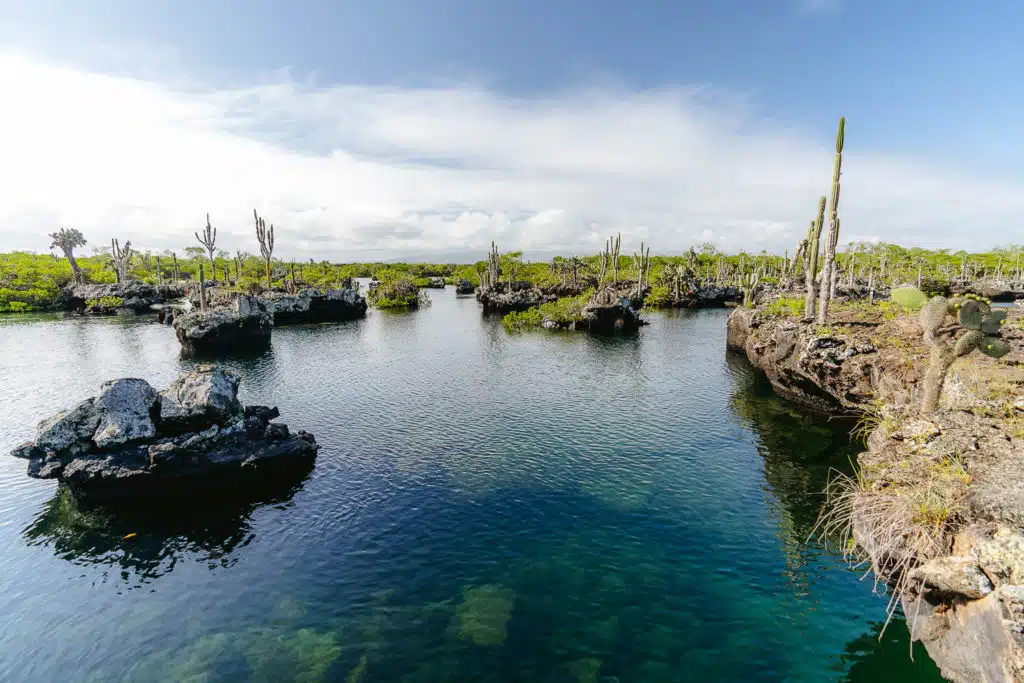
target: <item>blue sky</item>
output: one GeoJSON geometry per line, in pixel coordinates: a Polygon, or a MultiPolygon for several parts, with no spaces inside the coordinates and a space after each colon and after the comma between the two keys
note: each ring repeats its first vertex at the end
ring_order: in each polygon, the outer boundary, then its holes
{"type": "MultiPolygon", "coordinates": [[[[27,194],[4,223],[78,222],[86,233],[116,230],[154,248],[172,247],[192,214],[221,213],[228,234],[247,238],[246,205],[256,201],[294,235],[294,249],[342,258],[472,253],[492,240],[531,252],[592,251],[610,230],[653,242],[655,251],[672,252],[707,238],[725,248],[781,250],[796,242],[828,182],[830,147],[839,114],[848,119],[843,237],[957,248],[1024,242],[1017,220],[1024,207],[1018,118],[1024,102],[1022,4],[843,0],[732,0],[697,2],[382,0],[375,2],[103,2],[37,2],[0,5],[0,44],[6,52],[10,87],[23,87],[17,150],[30,157],[27,132],[45,137],[41,117],[70,127],[60,145],[44,141],[46,166],[80,169],[52,179],[57,187],[27,194]],[[92,158],[94,174],[77,140],[101,138],[125,152],[92,158]],[[188,147],[198,165],[212,168],[203,184],[190,177],[181,150],[188,147]],[[76,108],[89,99],[83,122],[52,118],[54,107],[76,108]],[[244,165],[251,190],[230,179],[235,165],[244,165]],[[141,168],[144,158],[167,161],[159,173],[141,168]],[[361,201],[343,197],[350,183],[361,201]]],[[[46,248],[33,240],[0,230],[0,248],[46,248]]]]}

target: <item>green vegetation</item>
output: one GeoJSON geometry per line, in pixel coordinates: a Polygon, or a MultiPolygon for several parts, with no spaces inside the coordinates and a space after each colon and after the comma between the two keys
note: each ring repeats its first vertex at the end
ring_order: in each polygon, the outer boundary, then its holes
{"type": "Polygon", "coordinates": [[[380,309],[417,307],[426,295],[421,293],[416,286],[414,278],[407,273],[391,269],[382,269],[376,273],[379,282],[369,290],[368,300],[370,304],[380,309]]]}
{"type": "Polygon", "coordinates": [[[583,311],[584,307],[594,293],[594,289],[588,289],[578,295],[562,297],[555,301],[542,304],[538,307],[532,307],[524,311],[513,311],[504,316],[502,322],[506,330],[510,332],[517,332],[541,326],[543,322],[548,321],[564,326],[585,321],[585,317],[583,311]]]}
{"type": "Polygon", "coordinates": [[[587,302],[593,294],[595,290],[589,289],[579,295],[560,298],[553,302],[542,304],[539,308],[539,312],[544,319],[560,324],[566,324],[584,321],[583,309],[587,302]]]}
{"type": "Polygon", "coordinates": [[[86,306],[89,308],[113,309],[118,308],[124,305],[124,301],[119,297],[115,296],[104,296],[96,299],[90,299],[86,301],[86,306]]]}
{"type": "Polygon", "coordinates": [[[805,301],[798,297],[779,297],[766,303],[760,312],[764,315],[772,317],[799,317],[804,311],[805,301]]]}
{"type": "MultiPolygon", "coordinates": [[[[50,235],[53,254],[18,252],[0,254],[0,312],[40,310],[53,307],[61,289],[71,283],[112,283],[120,278],[154,284],[197,281],[200,262],[208,267],[207,281],[255,294],[264,288],[337,287],[347,278],[370,277],[385,270],[413,277],[417,286],[425,286],[433,276],[454,284],[464,278],[476,286],[493,276],[503,283],[511,278],[553,292],[638,280],[638,266],[649,289],[645,304],[652,307],[672,305],[702,286],[750,287],[752,279],[766,286],[785,284],[814,257],[815,249],[807,240],[820,229],[817,219],[793,257],[759,253],[722,254],[710,243],[698,245],[677,256],[663,256],[621,253],[621,235],[609,241],[601,252],[590,256],[557,257],[547,262],[525,262],[522,252],[492,253],[487,259],[467,264],[412,263],[287,261],[275,258],[274,225],[267,225],[255,212],[257,255],[215,249],[216,229],[210,226],[194,234],[201,246],[189,246],[180,251],[142,252],[113,240],[108,246],[94,247],[88,255],[75,253],[86,246],[86,238],[77,230],[64,228],[50,235]]],[[[835,256],[835,282],[845,285],[855,283],[880,288],[915,282],[922,291],[945,291],[950,283],[977,280],[1024,283],[1021,260],[1024,247],[1012,245],[979,253],[928,250],[862,242],[852,243],[835,256]]],[[[822,223],[826,220],[825,206],[819,204],[822,223]]]]}
{"type": "Polygon", "coordinates": [[[544,319],[537,307],[532,307],[524,311],[514,311],[510,312],[504,316],[502,322],[505,329],[510,332],[519,332],[530,328],[539,327],[544,319]]]}

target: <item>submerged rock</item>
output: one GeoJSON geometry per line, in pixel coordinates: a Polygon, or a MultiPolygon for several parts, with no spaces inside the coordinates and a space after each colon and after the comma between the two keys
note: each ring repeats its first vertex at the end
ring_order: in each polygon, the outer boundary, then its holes
{"type": "Polygon", "coordinates": [[[160,304],[185,295],[185,288],[178,285],[152,285],[139,281],[126,281],[128,282],[105,284],[71,284],[63,290],[58,300],[58,305],[64,310],[80,312],[93,315],[112,315],[125,312],[139,314],[148,313],[153,305],[160,304]]]}
{"type": "Polygon", "coordinates": [[[294,294],[271,292],[261,296],[260,300],[273,316],[274,326],[284,325],[344,321],[365,317],[367,309],[367,301],[355,287],[347,286],[339,289],[320,290],[309,288],[301,290],[294,294]]]}
{"type": "Polygon", "coordinates": [[[173,324],[179,342],[187,353],[202,354],[265,349],[270,344],[273,316],[259,300],[252,296],[238,295],[229,306],[211,309],[206,312],[196,311],[175,316],[173,324]]]}
{"type": "Polygon", "coordinates": [[[167,389],[158,393],[144,379],[124,378],[103,384],[100,395],[40,423],[36,440],[19,446],[11,455],[29,460],[28,475],[35,478],[55,478],[69,486],[75,496],[90,500],[111,500],[186,493],[201,489],[213,489],[274,474],[311,462],[319,449],[313,435],[300,431],[292,434],[285,425],[269,422],[280,414],[277,409],[263,406],[242,407],[237,398],[238,376],[212,365],[203,365],[177,378],[167,389]]]}

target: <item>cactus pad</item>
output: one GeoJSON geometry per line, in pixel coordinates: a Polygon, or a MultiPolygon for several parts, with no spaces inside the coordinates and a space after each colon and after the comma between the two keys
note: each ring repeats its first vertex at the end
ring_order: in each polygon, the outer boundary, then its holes
{"type": "Polygon", "coordinates": [[[946,318],[949,302],[943,297],[934,297],[926,302],[922,308],[919,315],[921,324],[923,329],[928,331],[935,332],[942,325],[946,318]]]}
{"type": "Polygon", "coordinates": [[[1011,348],[1009,344],[1003,340],[996,337],[985,336],[978,348],[984,354],[993,358],[1000,358],[1010,352],[1011,348]]]}
{"type": "Polygon", "coordinates": [[[984,316],[981,325],[981,331],[988,335],[995,335],[999,333],[1006,317],[1006,312],[1002,310],[993,310],[984,316]]]}
{"type": "Polygon", "coordinates": [[[926,295],[920,290],[914,287],[901,287],[893,290],[891,294],[892,300],[908,310],[916,310],[922,308],[928,300],[926,295]]]}
{"type": "Polygon", "coordinates": [[[954,354],[958,357],[966,355],[975,349],[980,347],[986,338],[979,330],[968,330],[965,334],[958,339],[954,345],[953,350],[954,354]]]}
{"type": "Polygon", "coordinates": [[[971,299],[964,302],[959,308],[958,317],[959,322],[963,327],[974,330],[980,330],[984,315],[981,305],[975,300],[971,299]]]}

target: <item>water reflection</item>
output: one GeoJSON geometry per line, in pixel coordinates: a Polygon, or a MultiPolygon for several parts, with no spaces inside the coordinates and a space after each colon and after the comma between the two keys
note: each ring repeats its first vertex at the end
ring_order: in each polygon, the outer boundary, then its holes
{"type": "Polygon", "coordinates": [[[868,632],[850,641],[846,646],[840,659],[848,669],[843,681],[847,683],[874,683],[880,680],[896,680],[908,683],[943,680],[937,666],[931,661],[922,645],[916,641],[911,652],[909,633],[904,622],[895,619],[882,633],[883,622],[874,622],[868,632]]]}
{"type": "Polygon", "coordinates": [[[191,500],[174,503],[161,502],[160,507],[151,507],[145,504],[109,506],[79,504],[66,486],[60,485],[43,510],[23,533],[27,545],[51,547],[57,557],[79,565],[105,565],[119,570],[120,580],[133,587],[150,582],[172,571],[180,561],[190,557],[208,565],[210,569],[233,566],[235,549],[248,545],[253,537],[250,522],[252,513],[261,506],[291,507],[294,495],[302,488],[312,469],[311,465],[271,484],[220,497],[216,501],[191,500]]]}

